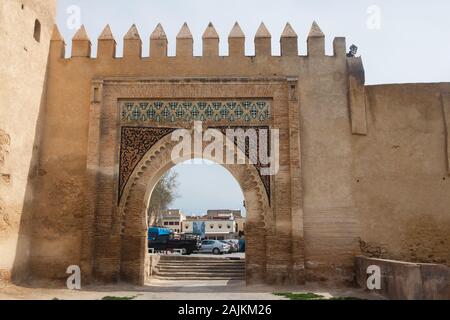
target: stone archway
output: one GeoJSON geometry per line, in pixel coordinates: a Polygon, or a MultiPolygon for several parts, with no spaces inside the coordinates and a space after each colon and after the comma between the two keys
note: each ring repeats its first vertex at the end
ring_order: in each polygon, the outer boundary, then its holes
{"type": "Polygon", "coordinates": [[[166,136],[177,129],[192,128],[196,121],[202,121],[204,128],[214,128],[224,134],[224,130],[235,128],[276,129],[280,134],[279,157],[279,172],[269,177],[260,174],[263,168],[262,164],[247,166],[239,165],[226,167],[236,178],[244,192],[247,204],[255,214],[248,214],[254,222],[247,226],[247,235],[253,232],[256,240],[247,239],[249,246],[247,266],[247,282],[261,282],[269,284],[305,283],[305,258],[299,124],[299,119],[296,81],[284,78],[191,78],[170,79],[152,78],[141,79],[119,78],[103,78],[92,81],[93,98],[90,111],[89,138],[87,163],[88,193],[92,195],[88,202],[88,211],[83,228],[81,262],[86,283],[93,280],[110,283],[122,280],[136,284],[143,284],[144,276],[146,220],[145,214],[152,188],[160,176],[173,165],[169,160],[170,141],[166,136]],[[252,247],[257,249],[251,254],[252,247]]]}
{"type": "MultiPolygon", "coordinates": [[[[143,284],[145,280],[145,266],[147,247],[147,212],[152,191],[162,175],[175,165],[171,157],[173,148],[178,142],[171,141],[171,135],[167,134],[148,150],[132,172],[124,189],[119,205],[119,216],[121,228],[120,279],[138,284],[143,284]]],[[[268,226],[272,225],[270,220],[272,215],[266,188],[255,166],[251,164],[238,164],[232,165],[222,164],[230,172],[240,185],[243,192],[247,210],[246,237],[246,277],[247,283],[257,283],[264,282],[265,278],[267,261],[266,238],[270,233],[268,226]]],[[[194,150],[190,158],[201,158],[203,154],[196,154],[194,150]]]]}

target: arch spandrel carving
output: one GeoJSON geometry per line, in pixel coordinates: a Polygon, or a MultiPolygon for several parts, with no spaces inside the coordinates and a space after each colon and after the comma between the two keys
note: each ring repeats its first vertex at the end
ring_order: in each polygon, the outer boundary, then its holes
{"type": "MultiPolygon", "coordinates": [[[[171,154],[173,147],[178,143],[171,140],[170,133],[155,143],[146,153],[137,164],[129,178],[128,183],[124,186],[122,196],[119,205],[120,212],[125,213],[129,210],[127,205],[133,201],[130,197],[136,189],[146,188],[145,197],[149,201],[153,188],[165,172],[177,164],[172,162],[171,154]]],[[[222,164],[233,176],[238,182],[244,193],[254,192],[254,197],[249,198],[257,204],[258,208],[266,212],[270,209],[269,198],[266,192],[266,188],[260,177],[258,170],[253,164],[222,164]]],[[[203,157],[192,153],[191,159],[203,157]]],[[[213,161],[215,159],[206,159],[213,161]]]]}
{"type": "MultiPolygon", "coordinates": [[[[128,182],[133,171],[144,156],[159,140],[175,131],[175,128],[140,127],[130,127],[126,126],[121,128],[120,152],[119,166],[118,199],[119,203],[125,187],[128,182]]],[[[259,160],[253,165],[256,168],[259,178],[262,182],[266,191],[268,200],[270,206],[271,200],[271,181],[270,176],[260,174],[263,167],[266,167],[259,160]]],[[[231,127],[211,127],[209,128],[217,130],[226,136],[226,130],[231,128],[238,129],[244,128],[247,129],[254,129],[257,135],[259,135],[259,130],[269,130],[269,126],[231,127]]],[[[249,157],[249,144],[247,143],[244,151],[247,158],[249,157]]],[[[269,149],[270,151],[270,140],[269,142],[269,149]]]]}

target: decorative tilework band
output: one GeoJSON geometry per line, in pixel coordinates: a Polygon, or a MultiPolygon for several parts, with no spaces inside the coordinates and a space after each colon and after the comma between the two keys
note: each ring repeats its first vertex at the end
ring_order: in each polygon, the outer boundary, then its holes
{"type": "Polygon", "coordinates": [[[242,99],[225,101],[195,100],[182,100],[176,101],[170,100],[166,101],[162,100],[144,101],[123,101],[120,103],[122,123],[127,124],[138,123],[142,124],[155,123],[167,124],[181,122],[201,121],[212,122],[240,122],[249,124],[264,123],[271,120],[272,116],[271,111],[271,100],[265,99],[256,100],[242,99]]]}

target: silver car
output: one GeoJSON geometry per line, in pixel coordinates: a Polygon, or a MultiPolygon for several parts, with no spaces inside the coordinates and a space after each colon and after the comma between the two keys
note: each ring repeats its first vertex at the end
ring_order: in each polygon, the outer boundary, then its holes
{"type": "Polygon", "coordinates": [[[201,247],[200,252],[205,253],[212,253],[217,255],[220,254],[229,253],[231,247],[227,244],[220,241],[214,240],[204,240],[201,247]]]}
{"type": "Polygon", "coordinates": [[[239,242],[238,240],[230,239],[228,240],[220,241],[229,245],[230,245],[230,253],[235,252],[239,252],[239,242]]]}

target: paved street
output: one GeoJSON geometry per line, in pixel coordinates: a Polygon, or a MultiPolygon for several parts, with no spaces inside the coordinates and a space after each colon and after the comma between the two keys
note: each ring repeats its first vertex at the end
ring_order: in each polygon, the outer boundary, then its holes
{"type": "MultiPolygon", "coordinates": [[[[36,282],[29,285],[20,286],[0,284],[0,300],[20,300],[24,299],[43,300],[59,299],[64,300],[97,300],[107,297],[127,297],[136,300],[253,300],[278,300],[286,299],[272,294],[279,292],[315,293],[328,298],[337,297],[354,297],[366,299],[379,299],[359,289],[349,288],[339,289],[326,287],[322,284],[310,284],[300,287],[275,287],[263,285],[246,286],[245,281],[215,280],[165,280],[151,279],[143,288],[126,284],[82,287],[81,291],[71,291],[58,284],[40,283],[36,282]]],[[[245,253],[235,253],[224,255],[200,254],[193,254],[192,257],[205,257],[213,259],[221,259],[234,258],[245,259],[245,253]]]]}
{"type": "Polygon", "coordinates": [[[152,280],[143,287],[139,287],[123,284],[118,285],[96,286],[83,287],[81,291],[71,291],[58,286],[48,289],[41,288],[44,286],[37,283],[27,287],[20,287],[12,285],[0,285],[0,300],[21,300],[25,299],[40,300],[49,300],[53,299],[70,300],[98,300],[107,296],[120,297],[132,297],[137,300],[251,300],[275,300],[286,299],[281,297],[273,295],[273,293],[280,292],[297,292],[305,293],[310,292],[322,295],[329,298],[334,297],[354,297],[366,299],[379,299],[379,297],[371,295],[361,289],[347,288],[328,288],[315,284],[311,284],[307,286],[287,288],[263,286],[245,286],[244,281],[178,281],[152,280]]]}

